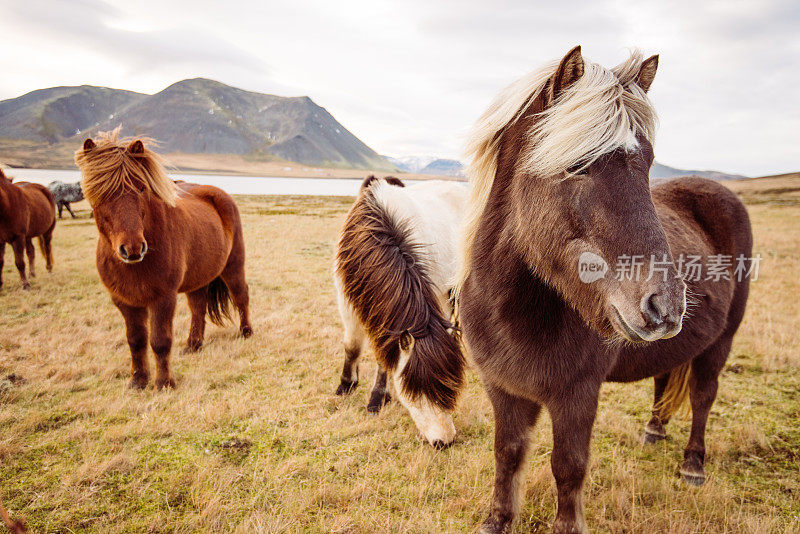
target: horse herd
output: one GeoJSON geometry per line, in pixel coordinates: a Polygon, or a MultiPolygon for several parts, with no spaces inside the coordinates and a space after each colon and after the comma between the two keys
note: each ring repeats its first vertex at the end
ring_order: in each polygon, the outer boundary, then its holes
{"type": "MultiPolygon", "coordinates": [[[[561,59],[526,76],[502,91],[476,124],[470,136],[470,188],[451,182],[428,182],[407,186],[397,178],[366,178],[347,216],[337,244],[332,275],[344,331],[344,364],[336,395],[350,394],[360,381],[359,362],[365,348],[371,347],[380,363],[367,409],[377,413],[395,394],[427,441],[439,449],[453,443],[456,431],[452,418],[469,360],[482,380],[494,410],[496,470],[492,506],[480,532],[507,533],[518,512],[529,433],[544,406],[553,422],[552,470],[558,490],[554,532],[586,532],[581,496],[600,388],[604,381],[630,382],[653,376],[655,389],[652,417],[645,427],[646,444],[666,438],[666,424],[687,396],[692,408],[691,433],[679,473],[688,484],[704,483],[705,429],[720,374],[743,315],[748,294],[748,279],[686,280],[675,265],[679,255],[751,257],[752,239],[747,211],[734,194],[717,183],[699,178],[678,179],[650,188],[649,179],[657,117],[647,94],[657,69],[658,55],[645,59],[637,51],[612,70],[584,59],[578,46],[561,59]],[[602,276],[588,283],[579,276],[578,264],[587,253],[610,264],[623,255],[661,259],[660,269],[645,264],[639,277],[602,276]]],[[[82,173],[82,191],[93,208],[99,235],[96,259],[100,278],[124,318],[132,363],[130,386],[143,389],[149,382],[148,343],[156,358],[155,388],[176,387],[169,366],[177,294],[186,292],[191,313],[188,349],[202,348],[206,314],[215,324],[230,316],[230,302],[237,309],[241,336],[252,335],[242,227],[235,200],[218,188],[172,181],[146,139],[119,139],[118,130],[85,141],[74,158],[82,173]]],[[[27,251],[33,277],[33,236],[41,236],[42,252],[50,269],[55,203],[47,189],[33,184],[14,184],[0,177],[0,269],[5,242],[11,242],[23,285],[27,286],[22,252],[27,251]]]]}

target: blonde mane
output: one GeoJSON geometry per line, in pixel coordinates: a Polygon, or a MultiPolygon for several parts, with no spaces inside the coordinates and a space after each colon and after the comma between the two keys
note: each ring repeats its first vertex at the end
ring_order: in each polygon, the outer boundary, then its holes
{"type": "MultiPolygon", "coordinates": [[[[636,134],[642,134],[650,143],[654,141],[657,124],[656,113],[644,90],[635,83],[643,62],[642,53],[634,49],[627,61],[609,70],[584,58],[584,74],[573,84],[561,92],[553,105],[540,114],[528,134],[527,145],[519,163],[523,172],[535,176],[568,176],[567,170],[575,166],[586,168],[603,155],[621,147],[631,149],[636,146],[636,134]]],[[[523,77],[502,90],[472,128],[466,148],[466,156],[470,161],[468,172],[471,190],[465,218],[461,266],[455,286],[458,292],[470,271],[473,246],[480,221],[489,199],[497,169],[497,161],[504,130],[520,118],[530,103],[540,95],[558,66],[557,60],[523,77]]]]}
{"type": "Polygon", "coordinates": [[[85,150],[83,146],[75,152],[75,161],[83,176],[81,184],[85,197],[92,206],[97,206],[123,191],[136,191],[144,187],[170,206],[174,206],[176,201],[176,185],[166,174],[162,158],[147,147],[154,142],[148,138],[118,138],[121,126],[112,131],[100,133],[92,148],[85,150]],[[141,152],[131,152],[130,147],[137,141],[142,141],[143,147],[141,152]]]}

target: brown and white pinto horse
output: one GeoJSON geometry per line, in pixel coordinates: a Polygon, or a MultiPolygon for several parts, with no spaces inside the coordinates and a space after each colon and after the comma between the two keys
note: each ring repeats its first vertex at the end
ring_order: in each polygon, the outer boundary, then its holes
{"type": "Polygon", "coordinates": [[[32,239],[38,237],[40,249],[45,259],[47,271],[51,271],[53,264],[51,241],[56,222],[55,217],[55,201],[52,194],[45,186],[26,182],[13,183],[0,169],[0,287],[2,287],[2,274],[6,242],[10,243],[14,253],[15,263],[21,279],[23,289],[29,289],[30,285],[25,272],[24,256],[27,252],[30,276],[35,278],[35,252],[32,239]]]}
{"type": "Polygon", "coordinates": [[[450,325],[452,309],[449,297],[458,264],[457,243],[466,197],[466,188],[459,183],[431,181],[405,187],[402,181],[393,177],[381,179],[370,176],[363,182],[357,199],[347,216],[339,238],[334,265],[334,277],[340,314],[344,325],[344,365],[336,395],[352,393],[359,381],[359,361],[367,341],[375,351],[379,366],[368,406],[369,412],[377,412],[391,399],[386,375],[390,372],[397,396],[429,443],[438,448],[449,445],[456,435],[451,413],[463,383],[464,360],[460,345],[450,325]]]}
{"type": "Polygon", "coordinates": [[[586,532],[581,496],[601,384],[605,381],[629,382],[655,376],[655,406],[646,433],[649,443],[665,436],[664,426],[688,390],[694,420],[680,473],[689,484],[704,482],[705,425],[717,391],[717,383],[745,309],[749,280],[736,278],[728,267],[722,279],[683,279],[673,260],[698,255],[705,261],[717,255],[751,258],[752,239],[748,214],[736,195],[717,183],[699,178],[678,179],[650,188],[647,174],[652,163],[656,115],[646,95],[657,69],[657,55],[644,61],[638,52],[612,70],[584,60],[578,46],[561,60],[524,78],[504,91],[478,122],[471,141],[473,193],[469,209],[459,303],[462,332],[494,407],[496,475],[492,509],[481,530],[490,533],[508,532],[517,510],[529,433],[544,405],[551,416],[553,431],[552,471],[557,485],[558,508],[553,530],[557,532],[586,532]],[[640,276],[602,276],[582,281],[578,267],[585,254],[608,267],[624,257],[656,258],[659,263],[644,264],[640,276]],[[685,316],[687,285],[692,307],[691,317],[685,316]]]}
{"type": "Polygon", "coordinates": [[[174,315],[178,293],[186,293],[191,314],[191,325],[187,344],[189,350],[199,350],[203,343],[206,314],[217,325],[228,315],[228,304],[231,299],[240,313],[240,333],[247,338],[252,332],[249,316],[249,293],[245,278],[245,250],[240,216],[234,200],[225,192],[215,187],[184,183],[176,184],[169,179],[157,155],[146,147],[142,140],[118,140],[118,130],[100,136],[97,142],[87,139],[74,157],[83,175],[83,190],[93,209],[99,233],[96,262],[101,279],[124,318],[132,361],[131,387],[145,388],[150,378],[146,359],[149,321],[149,342],[157,360],[155,386],[159,388],[176,386],[169,365],[174,315]]]}

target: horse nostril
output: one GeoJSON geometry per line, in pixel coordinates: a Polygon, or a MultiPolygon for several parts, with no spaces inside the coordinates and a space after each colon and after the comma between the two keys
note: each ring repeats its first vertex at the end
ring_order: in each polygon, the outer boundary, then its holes
{"type": "Polygon", "coordinates": [[[652,326],[659,326],[664,323],[664,319],[667,314],[661,302],[661,299],[657,293],[653,293],[643,298],[641,302],[641,311],[645,317],[652,326]]]}
{"type": "Polygon", "coordinates": [[[128,254],[125,246],[124,245],[120,245],[119,250],[120,255],[122,258],[126,259],[128,258],[128,254]]]}
{"type": "Polygon", "coordinates": [[[141,245],[141,251],[140,255],[143,257],[146,253],[148,249],[147,242],[145,241],[143,241],[141,245]]]}

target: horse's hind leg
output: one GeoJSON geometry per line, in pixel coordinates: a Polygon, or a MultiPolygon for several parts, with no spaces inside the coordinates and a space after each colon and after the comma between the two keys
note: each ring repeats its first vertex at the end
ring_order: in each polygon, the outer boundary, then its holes
{"type": "Polygon", "coordinates": [[[35,248],[33,244],[32,238],[25,238],[25,250],[27,255],[29,267],[29,271],[31,278],[35,278],[35,248]]]}
{"type": "Polygon", "coordinates": [[[27,279],[25,272],[25,264],[24,260],[25,246],[25,239],[22,237],[17,237],[12,243],[12,249],[14,253],[15,265],[19,273],[23,289],[30,289],[30,284],[27,279]]]}
{"type": "Polygon", "coordinates": [[[170,370],[170,364],[169,359],[172,345],[173,321],[177,295],[172,294],[162,299],[150,307],[150,344],[156,359],[156,374],[155,385],[158,390],[166,387],[175,388],[175,382],[170,370]]]}
{"type": "Polygon", "coordinates": [[[54,225],[40,237],[40,244],[44,258],[45,256],[46,268],[48,272],[52,272],[53,265],[52,246],[52,239],[53,231],[55,227],[55,221],[54,225]]]}
{"type": "Polygon", "coordinates": [[[645,444],[652,444],[667,438],[665,426],[669,422],[669,417],[663,414],[659,405],[667,385],[669,378],[669,373],[654,377],[654,398],[652,416],[645,428],[643,440],[645,444]]]}
{"type": "Polygon", "coordinates": [[[691,372],[689,379],[690,397],[692,412],[692,425],[689,440],[684,453],[684,461],[680,469],[683,480],[692,485],[702,485],[706,478],[704,471],[705,451],[705,431],[710,410],[716,397],[718,386],[718,377],[724,365],[731,348],[732,337],[719,340],[702,354],[692,361],[691,372]]]}
{"type": "Polygon", "coordinates": [[[384,405],[390,403],[391,397],[387,387],[387,372],[379,363],[376,375],[376,379],[370,397],[367,408],[368,412],[373,413],[378,413],[384,405]]]}
{"type": "Polygon", "coordinates": [[[541,408],[537,403],[510,395],[498,389],[487,387],[487,392],[493,407],[495,422],[494,452],[495,456],[495,478],[491,512],[479,531],[483,534],[499,534],[509,532],[513,521],[518,513],[524,470],[524,463],[530,440],[530,430],[536,422],[541,408]]]}
{"type": "Polygon", "coordinates": [[[187,341],[187,350],[193,352],[199,350],[203,345],[205,325],[205,319],[208,301],[208,285],[186,294],[191,315],[191,323],[190,330],[187,341]]]}
{"type": "Polygon", "coordinates": [[[250,322],[249,311],[249,289],[245,280],[244,265],[240,267],[226,267],[221,276],[230,291],[232,299],[239,313],[240,319],[240,332],[243,337],[247,338],[252,335],[252,326],[250,322]]]}
{"type": "Polygon", "coordinates": [[[5,251],[6,243],[0,241],[0,287],[1,289],[3,284],[2,277],[4,263],[5,251]]]}
{"type": "Polygon", "coordinates": [[[73,219],[77,218],[71,208],[70,203],[65,203],[65,206],[73,219]]]}
{"type": "Polygon", "coordinates": [[[339,310],[344,329],[344,361],[339,385],[336,390],[335,395],[345,395],[354,391],[358,384],[359,378],[359,364],[366,335],[364,330],[351,306],[346,301],[337,285],[337,297],[339,310]]]}

